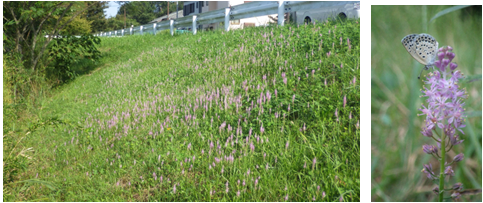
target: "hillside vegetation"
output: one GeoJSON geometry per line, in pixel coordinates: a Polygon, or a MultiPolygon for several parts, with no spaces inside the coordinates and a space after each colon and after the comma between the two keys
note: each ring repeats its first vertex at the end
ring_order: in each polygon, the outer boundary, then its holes
{"type": "Polygon", "coordinates": [[[119,38],[103,38],[99,48],[103,56],[100,65],[94,66],[89,62],[77,64],[77,72],[85,74],[55,90],[28,119],[10,122],[6,132],[7,136],[18,136],[8,143],[19,143],[15,149],[29,149],[15,159],[20,171],[4,188],[4,200],[13,201],[282,201],[360,201],[360,140],[359,127],[360,97],[359,80],[360,48],[358,19],[303,25],[294,25],[247,28],[243,30],[203,32],[170,36],[168,32],[160,32],[156,35],[130,36],[119,38]]]}

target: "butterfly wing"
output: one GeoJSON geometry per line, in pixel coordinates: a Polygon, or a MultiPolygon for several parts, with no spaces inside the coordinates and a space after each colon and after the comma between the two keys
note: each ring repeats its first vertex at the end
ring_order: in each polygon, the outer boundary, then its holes
{"type": "Polygon", "coordinates": [[[431,65],[434,63],[438,49],[438,43],[432,35],[422,33],[417,36],[414,40],[414,53],[415,53],[417,57],[416,57],[412,54],[414,58],[424,65],[431,65]]]}
{"type": "Polygon", "coordinates": [[[417,34],[409,34],[403,38],[401,42],[411,56],[419,62],[424,65],[428,65],[427,64],[418,54],[416,50],[416,46],[415,42],[418,37],[419,39],[419,35],[417,34]]]}
{"type": "Polygon", "coordinates": [[[401,40],[401,41],[403,45],[410,54],[412,52],[410,51],[413,46],[413,43],[412,43],[414,40],[418,35],[419,34],[410,34],[406,36],[401,40]]]}

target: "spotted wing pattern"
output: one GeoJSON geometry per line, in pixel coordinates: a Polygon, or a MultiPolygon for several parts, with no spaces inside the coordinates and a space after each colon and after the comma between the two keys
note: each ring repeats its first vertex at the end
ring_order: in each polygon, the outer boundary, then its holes
{"type": "Polygon", "coordinates": [[[410,34],[403,38],[401,42],[408,52],[419,62],[424,65],[429,66],[433,65],[434,61],[435,61],[436,55],[438,48],[438,42],[431,35],[422,33],[423,34],[410,34]]]}

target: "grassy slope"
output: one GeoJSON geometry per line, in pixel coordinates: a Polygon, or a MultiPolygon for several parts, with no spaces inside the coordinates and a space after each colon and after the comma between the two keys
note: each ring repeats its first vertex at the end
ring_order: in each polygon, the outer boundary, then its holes
{"type": "MultiPolygon", "coordinates": [[[[463,129],[466,133],[460,137],[465,140],[462,145],[455,146],[449,155],[450,159],[462,151],[465,155],[465,161],[459,163],[454,167],[455,175],[446,186],[459,182],[464,183],[464,189],[481,188],[481,97],[481,77],[482,35],[481,6],[479,15],[469,15],[468,11],[460,11],[447,14],[428,24],[428,30],[424,30],[422,6],[373,6],[371,34],[372,42],[372,90],[371,94],[372,117],[371,121],[372,135],[372,201],[434,201],[432,191],[434,185],[421,171],[424,164],[432,163],[435,171],[439,171],[439,165],[434,158],[424,153],[421,149],[423,144],[435,144],[430,139],[421,135],[420,130],[424,117],[418,117],[423,99],[419,98],[423,84],[417,77],[423,65],[419,64],[407,52],[400,42],[403,37],[412,33],[429,33],[438,40],[440,46],[453,46],[456,56],[453,61],[459,65],[458,69],[467,77],[480,77],[471,83],[464,82],[460,83],[467,91],[469,95],[465,102],[468,118],[467,126],[463,129]]],[[[427,20],[431,19],[436,13],[451,6],[427,6],[427,20]]],[[[463,196],[463,201],[481,201],[481,195],[463,196]]],[[[429,72],[425,70],[424,75],[429,72]]]]}
{"type": "Polygon", "coordinates": [[[35,148],[34,158],[27,172],[22,175],[23,179],[35,178],[55,184],[56,188],[52,191],[41,184],[27,183],[13,188],[13,199],[23,201],[38,199],[53,201],[283,201],[286,196],[291,201],[335,201],[342,197],[347,201],[359,201],[359,132],[358,128],[359,112],[359,25],[355,20],[342,23],[331,23],[294,27],[251,28],[229,32],[218,31],[171,37],[166,32],[153,36],[134,36],[119,38],[103,38],[100,48],[104,55],[101,67],[57,90],[53,97],[47,101],[37,113],[38,120],[61,121],[60,125],[42,125],[25,141],[24,146],[35,148]],[[351,39],[352,49],[348,49],[346,38],[351,39]],[[286,73],[287,85],[283,80],[282,73],[286,73]],[[234,157],[232,162],[224,157],[234,157]],[[229,189],[226,194],[226,182],[229,189]]]}

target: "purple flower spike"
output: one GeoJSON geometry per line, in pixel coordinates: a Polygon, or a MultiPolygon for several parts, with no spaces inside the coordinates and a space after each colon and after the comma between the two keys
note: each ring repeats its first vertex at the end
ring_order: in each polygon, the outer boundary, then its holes
{"type": "Polygon", "coordinates": [[[346,95],[344,95],[343,102],[343,106],[345,109],[347,100],[346,98],[346,95]]]}

